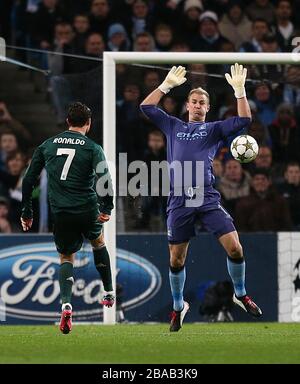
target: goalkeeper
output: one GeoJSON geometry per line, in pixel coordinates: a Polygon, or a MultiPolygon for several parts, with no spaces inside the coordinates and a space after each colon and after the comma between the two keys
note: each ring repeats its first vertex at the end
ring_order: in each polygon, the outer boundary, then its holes
{"type": "Polygon", "coordinates": [[[169,278],[173,300],[173,310],[171,318],[170,332],[179,331],[190,305],[184,301],[183,294],[186,276],[185,267],[185,262],[190,239],[195,235],[194,225],[196,219],[200,219],[202,227],[215,235],[227,253],[227,266],[234,288],[234,293],[233,301],[249,314],[255,317],[261,317],[262,311],[247,294],[245,287],[245,262],[238,234],[234,226],[232,218],[220,204],[220,194],[213,188],[214,178],[212,171],[212,165],[213,159],[221,142],[229,136],[249,126],[251,119],[251,113],[246,96],[245,85],[247,71],[242,65],[236,64],[231,67],[231,74],[225,74],[226,79],[233,89],[237,100],[238,117],[234,117],[223,121],[205,123],[206,115],[210,107],[209,94],[202,88],[192,89],[188,95],[186,105],[189,119],[187,123],[167,114],[157,107],[162,97],[175,87],[183,84],[186,80],[186,69],[181,66],[172,68],[161,85],[145,98],[141,105],[141,109],[147,117],[155,123],[163,132],[167,139],[167,152],[169,165],[175,161],[180,162],[184,171],[184,162],[188,161],[192,162],[193,168],[191,181],[182,183],[181,179],[186,181],[186,177],[179,178],[174,171],[170,173],[170,192],[167,209],[167,223],[170,258],[169,278]],[[202,197],[197,192],[201,188],[196,177],[194,166],[197,161],[201,161],[204,166],[204,180],[202,180],[202,197]],[[178,187],[182,193],[178,197],[178,187]]]}

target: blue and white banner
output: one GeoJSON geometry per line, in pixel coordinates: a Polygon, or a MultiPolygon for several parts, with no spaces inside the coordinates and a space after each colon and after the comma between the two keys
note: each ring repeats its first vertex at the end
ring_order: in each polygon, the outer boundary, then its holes
{"type": "MultiPolygon", "coordinates": [[[[6,323],[27,321],[44,322],[54,322],[58,319],[60,307],[60,292],[58,278],[59,259],[54,243],[49,241],[41,242],[37,235],[32,242],[17,246],[1,248],[0,253],[0,309],[1,315],[6,314],[6,323]]],[[[117,249],[117,280],[120,285],[130,287],[123,298],[122,309],[126,311],[142,305],[156,295],[161,285],[161,276],[157,268],[146,259],[134,253],[117,249]]],[[[94,266],[91,246],[86,245],[77,255],[74,271],[75,283],[74,281],[72,302],[74,309],[74,321],[100,321],[103,310],[99,303],[103,288],[102,282],[97,271],[94,266]]],[[[1,245],[5,244],[4,237],[1,237],[1,245]]],[[[23,235],[21,239],[28,240],[23,235]]]]}
{"type": "MultiPolygon", "coordinates": [[[[59,258],[51,235],[29,235],[0,235],[0,324],[18,324],[51,323],[59,321],[60,303],[58,276],[59,258]]],[[[172,304],[168,273],[169,269],[169,251],[166,235],[117,235],[117,285],[123,290],[117,301],[118,308],[122,308],[126,320],[140,322],[168,322],[172,304]]],[[[278,321],[278,279],[277,256],[277,234],[273,233],[264,234],[242,234],[241,239],[247,264],[246,278],[248,291],[262,308],[264,312],[263,321],[278,321]]],[[[229,280],[226,265],[226,254],[216,239],[211,234],[203,233],[191,242],[186,264],[187,276],[185,291],[185,298],[190,304],[190,310],[185,321],[204,321],[199,312],[203,288],[214,282],[229,280]]],[[[103,286],[94,265],[91,247],[87,243],[77,255],[74,269],[73,304],[75,321],[102,321],[102,307],[99,302],[103,286]]],[[[233,316],[235,321],[252,321],[249,317],[238,308],[233,308],[233,316]]]]}

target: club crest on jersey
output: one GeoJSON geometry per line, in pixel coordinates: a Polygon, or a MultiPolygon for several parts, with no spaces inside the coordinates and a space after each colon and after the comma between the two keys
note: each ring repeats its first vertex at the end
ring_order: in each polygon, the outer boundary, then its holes
{"type": "Polygon", "coordinates": [[[206,136],[207,136],[207,132],[202,130],[199,132],[193,133],[187,132],[189,133],[183,132],[178,132],[177,134],[177,138],[180,140],[187,140],[189,141],[201,139],[206,136]]]}

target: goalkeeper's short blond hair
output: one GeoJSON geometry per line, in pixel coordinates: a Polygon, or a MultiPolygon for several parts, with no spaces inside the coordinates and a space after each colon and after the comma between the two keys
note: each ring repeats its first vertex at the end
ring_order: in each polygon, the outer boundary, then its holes
{"type": "Polygon", "coordinates": [[[196,88],[195,88],[190,91],[188,95],[187,100],[189,100],[192,94],[197,93],[195,94],[201,95],[205,95],[207,97],[208,103],[209,105],[210,101],[210,97],[208,92],[202,88],[200,87],[196,88]]]}

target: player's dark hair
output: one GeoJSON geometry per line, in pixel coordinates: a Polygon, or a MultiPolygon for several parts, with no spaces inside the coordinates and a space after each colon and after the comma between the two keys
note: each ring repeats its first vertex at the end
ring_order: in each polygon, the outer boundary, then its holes
{"type": "Polygon", "coordinates": [[[69,126],[76,127],[82,127],[87,124],[89,120],[91,117],[91,111],[87,106],[80,102],[75,102],[69,106],[67,117],[67,119],[69,126]]]}

